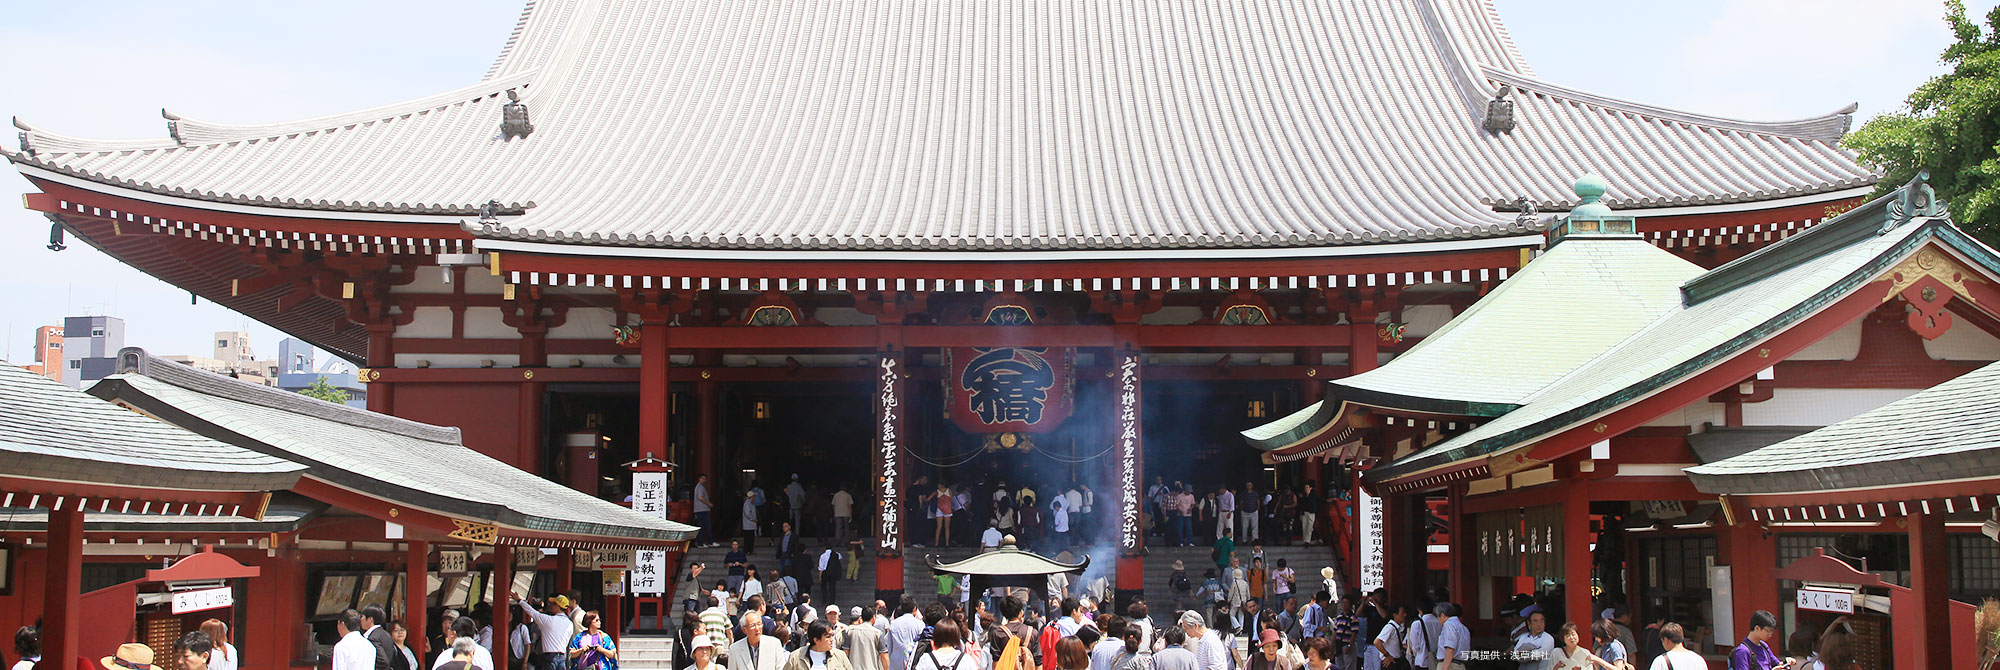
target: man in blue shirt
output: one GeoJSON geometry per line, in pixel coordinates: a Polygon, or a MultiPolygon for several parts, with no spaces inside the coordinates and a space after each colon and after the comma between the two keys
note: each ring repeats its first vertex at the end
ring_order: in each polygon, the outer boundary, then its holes
{"type": "Polygon", "coordinates": [[[1730,670],[1770,670],[1778,665],[1779,660],[1769,646],[1768,642],[1776,635],[1776,620],[1773,613],[1763,610],[1759,610],[1753,613],[1750,622],[1750,630],[1743,641],[1736,647],[1731,655],[1729,665],[1730,670]]]}
{"type": "Polygon", "coordinates": [[[1437,641],[1436,658],[1440,661],[1435,667],[1439,670],[1463,670],[1465,665],[1464,659],[1466,652],[1470,650],[1471,636],[1469,629],[1460,620],[1461,609],[1457,603],[1445,603],[1440,605],[1445,619],[1437,641]]]}

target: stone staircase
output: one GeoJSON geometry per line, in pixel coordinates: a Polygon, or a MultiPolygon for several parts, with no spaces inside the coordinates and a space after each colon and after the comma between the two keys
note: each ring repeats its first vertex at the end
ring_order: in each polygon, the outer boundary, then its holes
{"type": "MultiPolygon", "coordinates": [[[[700,578],[705,590],[710,589],[716,581],[726,579],[727,571],[724,559],[729,550],[726,542],[722,546],[710,548],[692,548],[675,582],[676,588],[671,597],[673,620],[677,623],[682,612],[681,600],[685,593],[684,580],[688,567],[698,562],[707,564],[700,578]]],[[[844,616],[849,607],[874,601],[875,562],[873,554],[861,558],[856,580],[839,583],[839,601],[835,603],[841,607],[844,616]]],[[[749,562],[759,568],[760,573],[769,574],[774,573],[778,563],[775,549],[766,541],[748,552],[749,562]]],[[[820,602],[815,588],[815,605],[822,609],[829,603],[820,602]]],[[[818,542],[809,538],[806,546],[817,547],[818,542]]],[[[818,555],[816,549],[809,558],[816,563],[818,555]]],[[[848,555],[843,560],[852,561],[857,557],[848,555]]]]}
{"type": "Polygon", "coordinates": [[[632,670],[672,670],[674,637],[665,635],[644,635],[626,634],[620,642],[618,650],[618,661],[621,668],[632,670]]]}
{"type": "MultiPolygon", "coordinates": [[[[1174,615],[1174,601],[1168,582],[1174,560],[1183,560],[1192,589],[1199,591],[1205,570],[1214,567],[1209,547],[1157,547],[1151,549],[1145,564],[1145,597],[1155,623],[1165,622],[1174,615]]],[[[1315,591],[1324,588],[1320,569],[1333,564],[1330,550],[1325,545],[1307,547],[1293,546],[1267,546],[1264,553],[1267,571],[1275,572],[1278,559],[1285,559],[1296,575],[1296,585],[1301,604],[1315,591]]],[[[1251,549],[1240,546],[1235,554],[1247,568],[1251,557],[1251,549]]],[[[1270,582],[1264,587],[1268,602],[1275,589],[1270,582]]]]}

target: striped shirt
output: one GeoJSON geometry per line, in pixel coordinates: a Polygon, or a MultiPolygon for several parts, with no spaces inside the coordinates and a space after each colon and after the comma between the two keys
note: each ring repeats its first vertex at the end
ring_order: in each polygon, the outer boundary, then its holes
{"type": "Polygon", "coordinates": [[[731,627],[729,621],[730,617],[719,607],[711,607],[700,614],[700,620],[703,628],[709,637],[711,644],[716,650],[727,650],[731,642],[729,636],[731,627]]]}

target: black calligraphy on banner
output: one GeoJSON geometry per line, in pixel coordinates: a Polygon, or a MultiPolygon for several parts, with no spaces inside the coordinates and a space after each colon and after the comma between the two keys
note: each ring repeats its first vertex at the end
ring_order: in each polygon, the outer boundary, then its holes
{"type": "Polygon", "coordinates": [[[1128,552],[1138,552],[1141,537],[1141,498],[1139,464],[1141,453],[1140,395],[1139,360],[1137,354],[1125,354],[1121,360],[1118,375],[1118,434],[1120,505],[1120,548],[1128,552]]]}
{"type": "Polygon", "coordinates": [[[902,506],[899,468],[902,383],[899,355],[883,353],[878,368],[878,392],[875,409],[878,426],[876,441],[876,461],[873,466],[876,476],[876,492],[878,500],[878,538],[880,550],[899,553],[902,547],[900,513],[902,506]]]}
{"type": "Polygon", "coordinates": [[[1070,415],[1073,359],[1069,349],[1048,347],[959,347],[947,350],[950,373],[946,383],[951,418],[961,429],[976,433],[1015,432],[1046,432],[1061,424],[1070,415]]]}

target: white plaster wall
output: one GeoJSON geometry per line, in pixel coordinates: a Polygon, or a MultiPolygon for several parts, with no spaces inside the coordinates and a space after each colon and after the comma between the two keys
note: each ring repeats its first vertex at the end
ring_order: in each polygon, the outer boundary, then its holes
{"type": "Polygon", "coordinates": [[[1954,315],[1954,325],[1937,339],[1923,342],[1926,352],[1932,359],[1960,361],[1989,361],[2000,360],[2000,339],[1954,315]]]}
{"type": "Polygon", "coordinates": [[[1451,320],[1454,316],[1449,305],[1419,305],[1406,307],[1402,311],[1403,320],[1409,325],[1405,332],[1405,337],[1423,337],[1435,332],[1451,320]]]}
{"type": "Polygon", "coordinates": [[[396,333],[397,337],[420,338],[449,338],[452,333],[452,314],[450,308],[437,306],[415,307],[411,322],[398,327],[396,333]]]}
{"type": "Polygon", "coordinates": [[[1694,403],[1666,414],[1645,424],[1647,426],[1676,426],[1697,427],[1707,423],[1721,425],[1724,420],[1723,405],[1703,401],[1694,403]]]}
{"type": "Polygon", "coordinates": [[[1862,319],[1857,319],[1825,338],[1818,341],[1790,357],[1786,360],[1852,360],[1858,355],[1862,340],[1862,319]]]}
{"type": "Polygon", "coordinates": [[[546,336],[550,339],[580,339],[584,340],[599,339],[608,340],[612,338],[612,328],[615,315],[613,310],[606,308],[570,308],[566,314],[566,321],[562,326],[550,330],[546,336]]]}
{"type": "Polygon", "coordinates": [[[519,339],[518,331],[504,323],[501,310],[496,307],[470,307],[465,310],[464,320],[465,324],[464,333],[466,339],[519,339]]]}
{"type": "Polygon", "coordinates": [[[1914,393],[1919,389],[1776,389],[1770,401],[1743,404],[1743,422],[1749,426],[1823,426],[1838,422],[1914,393]]]}
{"type": "Polygon", "coordinates": [[[518,366],[520,356],[511,354],[505,355],[470,354],[396,354],[394,365],[398,368],[419,368],[418,360],[427,361],[430,368],[480,368],[482,360],[491,360],[496,368],[509,368],[518,366]]]}

